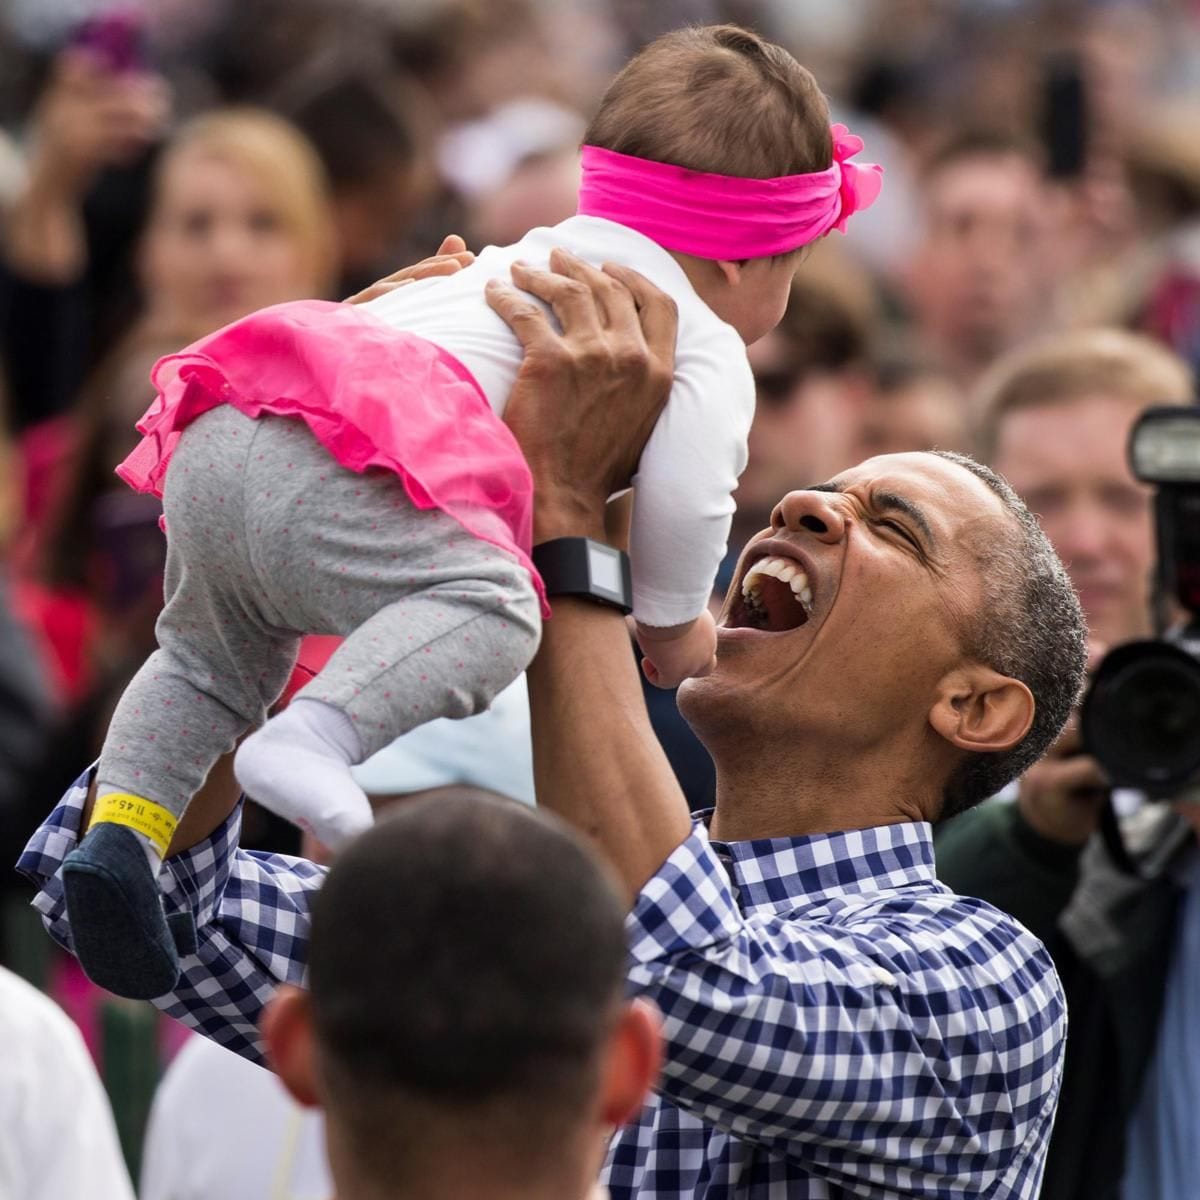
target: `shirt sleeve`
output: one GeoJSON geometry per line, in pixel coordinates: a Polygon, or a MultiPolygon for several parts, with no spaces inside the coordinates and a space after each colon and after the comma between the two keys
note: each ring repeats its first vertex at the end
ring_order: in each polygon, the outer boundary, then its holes
{"type": "Polygon", "coordinates": [[[683,624],[699,616],[708,602],[716,573],[725,553],[734,506],[732,495],[746,463],[748,436],[754,413],[755,385],[742,344],[720,340],[703,354],[693,354],[679,364],[669,400],[648,440],[634,481],[635,503],[630,545],[635,617],[645,625],[662,627],[683,624]]]}
{"type": "MultiPolygon", "coordinates": [[[[152,1001],[163,1012],[254,1062],[265,1062],[257,1025],[262,1011],[279,982],[301,983],[308,954],[311,902],[323,879],[326,869],[302,858],[240,850],[240,807],[208,839],[164,862],[167,869],[161,878],[166,912],[191,912],[197,928],[197,953],[181,958],[181,978],[174,991],[152,1001]]],[[[61,878],[61,863],[77,843],[79,823],[93,772],[93,767],[77,780],[31,839],[16,866],[39,890],[32,901],[50,935],[69,952],[73,949],[61,878]]]]}
{"type": "Polygon", "coordinates": [[[658,1004],[667,1042],[660,1092],[666,1099],[707,1124],[791,1159],[858,1194],[944,1195],[949,1193],[1010,1195],[994,1185],[1039,1170],[1059,1087],[1066,1011],[1057,979],[1041,945],[1001,914],[947,893],[922,894],[934,903],[903,915],[912,900],[890,895],[899,916],[857,917],[846,927],[832,914],[804,919],[789,913],[741,913],[728,876],[700,825],[644,887],[628,920],[631,989],[658,1004]]]}

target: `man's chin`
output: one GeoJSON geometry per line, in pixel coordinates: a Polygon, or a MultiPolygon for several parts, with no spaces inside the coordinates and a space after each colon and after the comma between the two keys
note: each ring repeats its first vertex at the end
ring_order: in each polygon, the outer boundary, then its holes
{"type": "Polygon", "coordinates": [[[703,729],[735,724],[738,712],[745,707],[739,702],[732,682],[723,671],[718,656],[718,664],[708,676],[686,679],[676,691],[676,703],[679,712],[700,738],[704,740],[703,729]]]}
{"type": "Polygon", "coordinates": [[[719,683],[720,667],[719,664],[710,675],[700,678],[689,678],[680,685],[676,693],[676,703],[678,711],[694,729],[697,722],[702,720],[714,702],[719,704],[722,690],[719,683]]]}

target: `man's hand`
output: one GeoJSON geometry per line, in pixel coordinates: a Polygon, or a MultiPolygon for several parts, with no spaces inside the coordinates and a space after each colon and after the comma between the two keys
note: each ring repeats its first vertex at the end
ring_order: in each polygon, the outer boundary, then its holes
{"type": "Polygon", "coordinates": [[[609,496],[629,485],[646,442],[668,396],[672,380],[676,324],[675,303],[637,273],[616,265],[597,270],[562,250],[552,252],[549,272],[517,264],[511,269],[514,284],[548,304],[565,330],[559,336],[543,308],[507,284],[493,280],[486,291],[489,304],[512,327],[526,354],[504,415],[531,466],[537,498],[534,541],[575,534],[604,538],[604,509],[609,496]]]}
{"type": "Polygon", "coordinates": [[[1047,754],[1027,771],[1020,781],[1018,802],[1025,821],[1040,835],[1052,841],[1074,846],[1083,845],[1097,828],[1102,810],[1108,796],[1108,783],[1098,762],[1082,752],[1077,717],[1073,715],[1067,728],[1047,754]]]}
{"type": "Polygon", "coordinates": [[[402,268],[346,299],[345,303],[360,304],[398,289],[417,280],[454,274],[471,264],[475,257],[474,253],[467,249],[465,241],[459,235],[448,235],[441,244],[436,254],[412,266],[402,268]]]}
{"type": "MultiPolygon", "coordinates": [[[[1020,780],[1018,799],[1021,815],[1033,830],[1049,840],[1072,846],[1082,846],[1095,831],[1109,794],[1109,783],[1099,763],[1083,751],[1077,710],[1072,715],[1064,731],[1043,758],[1033,765],[1020,780]]],[[[1099,663],[1105,651],[1102,647],[1092,643],[1089,647],[1089,674],[1099,663]]]]}

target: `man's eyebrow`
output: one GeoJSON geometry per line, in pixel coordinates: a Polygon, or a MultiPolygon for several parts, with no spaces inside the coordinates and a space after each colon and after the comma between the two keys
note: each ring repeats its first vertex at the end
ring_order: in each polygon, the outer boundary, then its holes
{"type": "MultiPolygon", "coordinates": [[[[879,510],[899,512],[907,516],[918,528],[931,548],[936,546],[937,539],[928,520],[920,508],[904,496],[884,490],[872,490],[871,495],[872,505],[879,510]]],[[[843,485],[838,479],[829,482],[813,485],[805,490],[816,492],[840,494],[845,490],[843,485]]]]}
{"type": "Polygon", "coordinates": [[[872,502],[876,508],[886,511],[897,511],[909,517],[919,529],[931,547],[936,546],[937,541],[930,524],[921,509],[906,497],[890,492],[877,490],[871,493],[872,502]]]}

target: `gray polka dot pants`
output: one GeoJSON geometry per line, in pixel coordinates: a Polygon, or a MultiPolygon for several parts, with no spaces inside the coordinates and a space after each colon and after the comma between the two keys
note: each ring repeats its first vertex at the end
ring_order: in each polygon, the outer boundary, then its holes
{"type": "Polygon", "coordinates": [[[334,634],[347,639],[301,694],[339,707],[355,722],[366,758],[408,730],[438,716],[466,717],[480,710],[530,662],[540,637],[539,604],[529,574],[511,555],[474,537],[441,510],[416,510],[397,476],[385,471],[352,472],[337,465],[301,421],[277,417],[248,418],[228,405],[200,416],[180,437],[163,489],[168,541],[164,607],[156,628],[159,645],[126,689],[113,715],[99,764],[100,790],[130,792],[161,804],[179,817],[217,759],[232,748],[240,735],[260,725],[291,674],[302,633],[334,634]]]}

